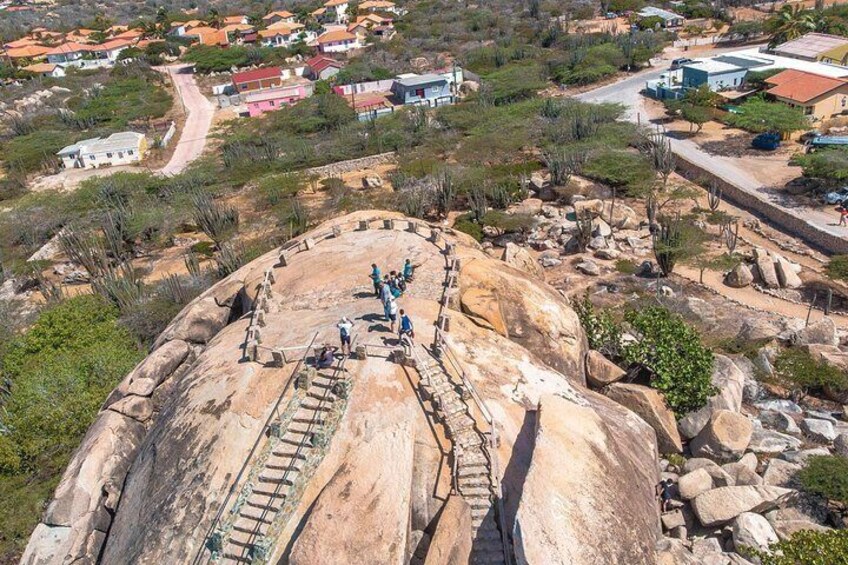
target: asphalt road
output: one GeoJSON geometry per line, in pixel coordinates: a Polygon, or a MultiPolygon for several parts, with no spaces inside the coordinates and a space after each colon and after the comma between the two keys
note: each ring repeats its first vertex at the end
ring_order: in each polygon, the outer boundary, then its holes
{"type": "Polygon", "coordinates": [[[169,162],[160,170],[160,174],[168,176],[180,173],[193,161],[202,154],[210,128],[214,111],[213,105],[200,91],[197,85],[188,65],[172,65],[167,68],[181,101],[184,110],[187,114],[185,125],[179,137],[176,148],[169,162]]]}
{"type": "MultiPolygon", "coordinates": [[[[836,225],[838,221],[837,213],[829,208],[812,208],[793,204],[786,199],[781,198],[780,193],[765,187],[736,162],[724,157],[709,154],[692,141],[668,137],[674,152],[733,185],[801,218],[816,229],[842,237],[848,235],[848,229],[836,225]]],[[[658,77],[669,66],[664,61],[661,67],[653,68],[608,85],[577,95],[573,97],[587,102],[610,102],[619,103],[625,106],[625,118],[631,121],[645,123],[646,114],[642,105],[644,98],[640,93],[647,81],[658,77]]],[[[716,54],[730,49],[713,50],[716,54]]]]}

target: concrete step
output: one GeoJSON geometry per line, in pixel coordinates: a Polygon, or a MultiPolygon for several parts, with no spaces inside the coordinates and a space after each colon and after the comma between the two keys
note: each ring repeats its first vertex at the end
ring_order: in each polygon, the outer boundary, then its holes
{"type": "Polygon", "coordinates": [[[488,469],[489,460],[481,449],[477,449],[473,450],[469,450],[461,454],[459,458],[459,466],[486,466],[488,469]]]}
{"type": "Polygon", "coordinates": [[[323,390],[319,391],[308,390],[306,396],[308,398],[314,399],[320,402],[327,403],[331,403],[335,401],[335,397],[323,390]]]}
{"type": "Polygon", "coordinates": [[[285,493],[275,493],[268,491],[270,492],[253,492],[249,498],[245,502],[245,504],[255,508],[272,508],[276,513],[284,505],[286,497],[285,493]]]}
{"type": "Polygon", "coordinates": [[[490,491],[492,486],[488,477],[489,476],[473,476],[467,477],[459,477],[457,481],[460,489],[464,491],[469,488],[484,488],[490,491]]]}
{"type": "Polygon", "coordinates": [[[456,414],[467,413],[467,407],[463,403],[456,401],[458,402],[452,402],[443,407],[443,412],[446,418],[450,417],[456,414]]]}
{"type": "Polygon", "coordinates": [[[297,460],[302,461],[306,459],[308,452],[311,447],[305,446],[299,451],[294,447],[287,443],[283,443],[276,446],[276,447],[272,453],[273,456],[278,458],[292,460],[297,460]]]}
{"type": "Polygon", "coordinates": [[[294,417],[291,422],[293,424],[312,425],[324,425],[325,420],[322,416],[316,415],[312,412],[309,412],[309,416],[299,417],[294,417]]]}
{"type": "Polygon", "coordinates": [[[319,404],[317,400],[313,398],[306,398],[300,407],[313,412],[330,412],[332,408],[328,405],[324,404],[319,404]]]}
{"type": "MultiPolygon", "coordinates": [[[[229,554],[229,552],[224,554],[223,558],[221,559],[220,563],[229,565],[232,564],[250,564],[251,560],[245,555],[241,555],[234,552],[229,554]]],[[[236,552],[238,550],[234,548],[236,552]]]]}
{"type": "Polygon", "coordinates": [[[461,458],[458,464],[457,471],[457,477],[460,479],[467,477],[486,477],[488,480],[489,474],[489,467],[484,464],[479,464],[467,463],[466,458],[461,458]]]}
{"type": "Polygon", "coordinates": [[[265,468],[268,469],[280,471],[301,472],[301,467],[303,463],[301,459],[281,458],[272,458],[272,460],[265,463],[265,468]]]}
{"type": "Polygon", "coordinates": [[[446,423],[447,426],[450,431],[450,436],[457,436],[465,432],[474,428],[475,424],[473,420],[469,418],[464,419],[459,419],[447,420],[446,423]]]}
{"type": "Polygon", "coordinates": [[[471,430],[467,430],[455,436],[454,440],[460,445],[466,448],[473,447],[480,447],[483,443],[483,438],[475,431],[471,430]]]}
{"type": "Polygon", "coordinates": [[[488,515],[494,515],[494,510],[491,506],[491,504],[485,507],[481,506],[472,505],[470,500],[466,499],[466,503],[467,501],[471,507],[472,521],[476,519],[480,520],[475,524],[475,527],[479,527],[488,515]]]}
{"type": "Polygon", "coordinates": [[[287,433],[279,440],[281,444],[292,446],[296,448],[303,445],[304,446],[308,445],[307,439],[304,435],[290,434],[287,433]]]}
{"type": "Polygon", "coordinates": [[[269,510],[267,511],[249,506],[245,505],[240,511],[239,516],[248,520],[259,523],[268,524],[272,523],[276,513],[269,510]]]}
{"type": "Polygon", "coordinates": [[[270,527],[270,524],[255,521],[247,518],[240,517],[235,521],[232,532],[238,531],[247,534],[252,534],[254,533],[259,536],[263,536],[267,534],[270,527]]]}
{"type": "Polygon", "coordinates": [[[494,541],[500,544],[501,542],[501,535],[499,530],[493,527],[495,529],[489,529],[485,526],[487,522],[485,520],[478,529],[474,536],[474,543],[488,541],[494,541]]]}

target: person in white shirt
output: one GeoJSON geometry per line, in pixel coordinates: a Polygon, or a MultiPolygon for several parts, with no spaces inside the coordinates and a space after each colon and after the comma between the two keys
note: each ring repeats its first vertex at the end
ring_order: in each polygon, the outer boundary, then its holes
{"type": "Polygon", "coordinates": [[[342,317],[337,325],[340,335],[341,347],[341,351],[344,356],[345,352],[345,347],[347,347],[347,354],[351,355],[351,338],[353,323],[346,317],[342,317]]]}

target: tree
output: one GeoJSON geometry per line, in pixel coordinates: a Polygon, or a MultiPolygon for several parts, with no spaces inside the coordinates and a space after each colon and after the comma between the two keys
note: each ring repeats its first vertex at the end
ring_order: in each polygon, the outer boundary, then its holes
{"type": "Polygon", "coordinates": [[[795,402],[799,402],[811,392],[827,387],[837,390],[844,390],[848,385],[848,376],[840,369],[821,359],[816,359],[808,352],[801,349],[792,348],[781,351],[774,363],[774,377],[775,383],[787,389],[795,402]]]}
{"type": "Polygon", "coordinates": [[[631,369],[646,369],[650,374],[650,386],[664,393],[667,402],[678,417],[704,406],[711,395],[715,393],[715,388],[711,383],[713,356],[711,350],[703,345],[697,331],[686,323],[680,316],[662,307],[653,306],[629,311],[625,314],[625,321],[629,323],[636,337],[635,341],[623,344],[622,356],[624,361],[631,365],[631,369]]]}
{"type": "Polygon", "coordinates": [[[802,36],[817,29],[814,13],[806,9],[800,4],[793,5],[786,4],[773,16],[766,21],[764,30],[770,34],[769,46],[774,46],[779,44],[802,36]]]}
{"type": "Polygon", "coordinates": [[[709,89],[709,85],[703,84],[698,87],[687,90],[682,99],[667,101],[667,107],[670,112],[679,114],[684,120],[690,122],[690,132],[693,126],[696,126],[696,134],[701,131],[703,124],[712,119],[712,113],[711,109],[716,107],[719,102],[719,98],[717,94],[709,89]]]}
{"type": "Polygon", "coordinates": [[[690,123],[690,132],[693,126],[695,127],[695,134],[700,132],[704,124],[712,119],[712,113],[706,108],[689,104],[683,104],[678,107],[681,117],[686,121],[690,123]]]}
{"type": "Polygon", "coordinates": [[[753,37],[761,35],[764,31],[764,26],[762,22],[750,20],[736,21],[730,26],[725,34],[727,37],[740,38],[745,42],[749,41],[753,37]]]}
{"type": "Polygon", "coordinates": [[[707,235],[700,229],[678,217],[672,218],[665,218],[660,221],[660,225],[653,238],[653,246],[654,254],[663,275],[669,276],[678,262],[685,262],[696,256],[705,252],[703,245],[707,235]]]}
{"type": "Polygon", "coordinates": [[[790,164],[802,167],[803,177],[818,179],[829,185],[837,185],[848,181],[848,149],[837,147],[821,149],[811,153],[797,153],[790,159],[790,164]]]}
{"type": "Polygon", "coordinates": [[[755,133],[768,132],[776,132],[785,138],[792,132],[809,128],[810,124],[802,109],[793,107],[777,102],[768,102],[760,96],[747,101],[740,106],[739,113],[729,114],[726,119],[729,124],[755,133]]]}

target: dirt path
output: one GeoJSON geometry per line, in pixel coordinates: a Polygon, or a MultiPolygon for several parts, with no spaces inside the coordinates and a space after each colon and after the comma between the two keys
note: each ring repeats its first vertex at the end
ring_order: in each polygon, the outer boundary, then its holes
{"type": "Polygon", "coordinates": [[[175,150],[170,160],[159,172],[163,175],[169,176],[177,174],[183,171],[187,165],[196,159],[202,154],[210,128],[214,112],[214,108],[210,101],[200,92],[189,65],[173,65],[168,67],[168,72],[173,82],[187,116],[186,122],[181,134],[175,150]]]}

